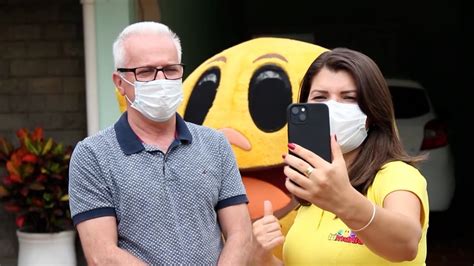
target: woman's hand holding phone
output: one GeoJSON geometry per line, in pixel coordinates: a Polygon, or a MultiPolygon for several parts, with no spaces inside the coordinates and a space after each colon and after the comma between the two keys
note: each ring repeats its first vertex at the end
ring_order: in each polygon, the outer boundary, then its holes
{"type": "Polygon", "coordinates": [[[337,215],[338,210],[341,210],[344,204],[351,201],[352,193],[358,193],[352,186],[349,179],[345,162],[342,152],[334,136],[331,136],[331,142],[332,162],[327,161],[313,152],[295,143],[290,147],[291,153],[284,157],[284,162],[288,165],[284,167],[284,173],[287,178],[285,185],[289,192],[298,198],[303,199],[321,208],[332,212],[337,215]],[[313,167],[314,170],[308,177],[301,173],[309,167],[313,167]]]}
{"type": "MultiPolygon", "coordinates": [[[[330,132],[329,111],[327,105],[322,103],[295,103],[289,105],[287,109],[288,133],[289,153],[294,155],[290,147],[294,143],[306,148],[323,158],[327,161],[331,161],[330,132]]],[[[306,175],[311,171],[313,171],[314,167],[310,166],[299,172],[306,175]]],[[[302,205],[311,205],[308,201],[295,197],[302,205]]]]}

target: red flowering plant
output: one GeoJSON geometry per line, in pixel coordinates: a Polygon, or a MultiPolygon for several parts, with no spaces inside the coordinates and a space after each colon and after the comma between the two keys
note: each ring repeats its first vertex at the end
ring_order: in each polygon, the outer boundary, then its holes
{"type": "Polygon", "coordinates": [[[0,138],[0,165],[2,172],[0,178],[0,199],[5,210],[16,215],[16,224],[19,230],[24,232],[45,233],[57,232],[72,229],[72,223],[69,208],[68,183],[68,175],[69,163],[73,147],[65,147],[60,143],[56,143],[52,138],[44,139],[42,128],[37,128],[31,132],[23,128],[16,132],[19,142],[19,147],[15,148],[6,138],[0,138]]]}

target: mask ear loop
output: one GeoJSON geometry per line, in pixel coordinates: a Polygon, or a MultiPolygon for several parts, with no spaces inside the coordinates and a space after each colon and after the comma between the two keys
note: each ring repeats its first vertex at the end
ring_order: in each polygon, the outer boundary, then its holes
{"type": "MultiPolygon", "coordinates": [[[[123,75],[123,73],[120,73],[119,75],[121,79],[130,85],[134,87],[136,93],[136,86],[125,78],[123,75]]],[[[133,103],[126,94],[124,96],[131,106],[133,105],[133,103]]]]}
{"type": "Polygon", "coordinates": [[[126,79],[123,75],[123,73],[120,73],[119,75],[122,80],[123,80],[130,85],[135,87],[135,85],[126,79]]]}

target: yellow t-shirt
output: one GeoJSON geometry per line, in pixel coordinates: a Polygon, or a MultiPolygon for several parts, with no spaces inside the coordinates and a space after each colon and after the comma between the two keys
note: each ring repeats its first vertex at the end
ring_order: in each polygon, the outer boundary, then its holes
{"type": "Polygon", "coordinates": [[[422,237],[419,243],[417,256],[414,261],[399,263],[392,263],[371,252],[353,232],[339,219],[332,213],[323,210],[313,205],[300,207],[294,222],[287,235],[283,250],[283,258],[286,265],[389,265],[393,264],[408,265],[425,265],[426,255],[426,237],[428,225],[429,210],[426,180],[417,169],[403,162],[398,161],[385,164],[377,174],[372,185],[367,191],[367,198],[381,207],[386,196],[393,191],[402,190],[410,191],[417,195],[421,202],[423,211],[422,222],[422,237]]]}

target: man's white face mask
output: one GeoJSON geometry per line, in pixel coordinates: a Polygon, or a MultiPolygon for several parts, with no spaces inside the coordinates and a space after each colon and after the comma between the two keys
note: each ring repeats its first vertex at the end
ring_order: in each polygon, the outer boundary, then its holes
{"type": "Polygon", "coordinates": [[[347,153],[359,147],[363,142],[367,136],[366,121],[367,117],[359,108],[358,104],[350,103],[340,103],[334,100],[330,100],[325,102],[329,109],[331,135],[335,134],[337,138],[337,141],[340,146],[343,153],[347,153]]]}
{"type": "Polygon", "coordinates": [[[131,85],[135,87],[135,98],[132,103],[127,96],[125,96],[127,100],[131,105],[131,107],[137,110],[146,117],[151,120],[158,122],[163,122],[169,120],[176,112],[183,99],[182,79],[174,80],[162,79],[145,82],[137,81],[133,84],[121,76],[123,80],[131,85]]]}

